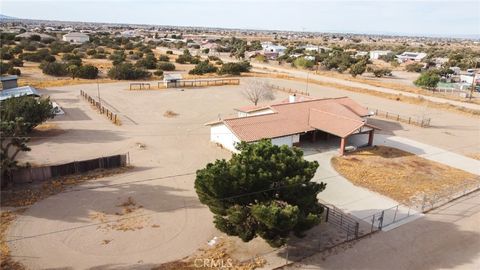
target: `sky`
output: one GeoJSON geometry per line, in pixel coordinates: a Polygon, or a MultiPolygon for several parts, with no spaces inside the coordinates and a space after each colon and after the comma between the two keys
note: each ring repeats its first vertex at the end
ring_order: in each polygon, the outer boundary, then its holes
{"type": "Polygon", "coordinates": [[[273,0],[171,0],[167,1],[157,0],[120,0],[116,1],[112,0],[95,1],[89,0],[59,0],[55,1],[33,0],[0,0],[0,14],[21,18],[76,21],[186,26],[195,26],[271,30],[285,30],[323,32],[416,35],[461,37],[470,36],[480,37],[480,0],[466,1],[451,0],[447,1],[430,0],[414,1],[403,1],[387,0],[379,1],[331,0],[327,1],[301,0],[297,1],[273,0]]]}

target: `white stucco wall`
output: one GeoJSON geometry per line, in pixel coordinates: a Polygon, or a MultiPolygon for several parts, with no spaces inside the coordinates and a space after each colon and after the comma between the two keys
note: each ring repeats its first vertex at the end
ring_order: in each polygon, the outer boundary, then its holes
{"type": "Polygon", "coordinates": [[[259,115],[274,113],[272,112],[274,111],[269,108],[265,108],[267,109],[264,109],[252,112],[238,112],[238,117],[243,117],[259,115]]]}
{"type": "Polygon", "coordinates": [[[219,124],[211,126],[211,135],[210,140],[213,142],[221,144],[223,147],[233,152],[238,152],[235,148],[236,143],[239,143],[240,141],[223,123],[219,123],[219,124]]]}
{"type": "Polygon", "coordinates": [[[277,145],[279,146],[286,145],[290,147],[292,146],[293,142],[293,136],[291,135],[282,137],[274,138],[271,141],[273,145],[277,145]]]}

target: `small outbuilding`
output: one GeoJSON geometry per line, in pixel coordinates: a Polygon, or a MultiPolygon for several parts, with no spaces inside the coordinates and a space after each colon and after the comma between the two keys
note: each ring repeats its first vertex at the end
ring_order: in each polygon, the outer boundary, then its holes
{"type": "Polygon", "coordinates": [[[18,82],[17,84],[18,76],[14,75],[11,76],[4,76],[0,77],[0,81],[2,85],[2,90],[4,90],[18,87],[18,82]]]}
{"type": "Polygon", "coordinates": [[[72,33],[65,34],[62,39],[65,41],[69,42],[73,44],[81,44],[89,41],[90,39],[88,35],[84,33],[76,32],[70,32],[72,33]]]}

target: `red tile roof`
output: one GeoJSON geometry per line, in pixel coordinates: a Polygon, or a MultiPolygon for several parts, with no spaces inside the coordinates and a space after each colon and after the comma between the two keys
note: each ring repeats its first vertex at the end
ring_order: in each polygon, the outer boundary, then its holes
{"type": "Polygon", "coordinates": [[[316,99],[295,102],[274,104],[269,106],[275,113],[252,116],[227,119],[223,120],[226,126],[241,140],[249,142],[259,140],[263,138],[273,138],[296,134],[318,129],[335,135],[341,137],[347,136],[363,126],[374,127],[366,124],[361,117],[368,115],[368,111],[356,102],[347,97],[340,98],[316,99]]]}

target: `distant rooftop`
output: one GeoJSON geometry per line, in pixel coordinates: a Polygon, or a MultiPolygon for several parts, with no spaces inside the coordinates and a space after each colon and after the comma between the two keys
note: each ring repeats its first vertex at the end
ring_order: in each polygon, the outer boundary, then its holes
{"type": "Polygon", "coordinates": [[[24,86],[20,87],[12,88],[0,91],[0,101],[3,101],[9,99],[13,97],[28,96],[35,96],[39,97],[40,95],[36,89],[30,86],[24,86]]]}

